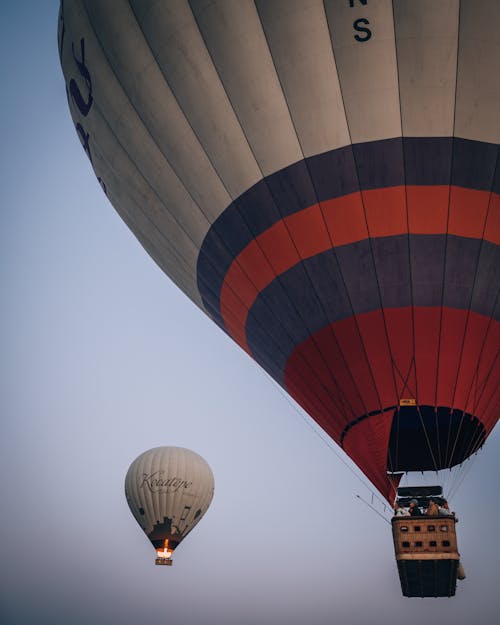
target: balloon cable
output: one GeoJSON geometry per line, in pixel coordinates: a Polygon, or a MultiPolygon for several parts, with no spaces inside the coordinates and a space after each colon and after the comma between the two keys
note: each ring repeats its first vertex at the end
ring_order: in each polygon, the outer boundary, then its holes
{"type": "MultiPolygon", "coordinates": [[[[320,438],[320,439],[346,468],[355,476],[372,495],[372,500],[374,496],[382,506],[387,507],[387,502],[380,499],[372,489],[361,477],[358,472],[354,469],[349,464],[337,451],[333,446],[313,425],[310,418],[304,414],[298,408],[280,385],[272,378],[267,373],[266,378],[276,386],[278,390],[283,397],[301,418],[307,426],[311,429],[314,434],[320,438]]],[[[261,371],[264,375],[265,371],[261,369],[261,371]]]]}
{"type": "Polygon", "coordinates": [[[391,522],[381,513],[373,506],[368,502],[362,498],[359,494],[356,494],[356,498],[360,499],[363,503],[364,503],[374,512],[379,516],[387,523],[391,526],[391,522]]]}

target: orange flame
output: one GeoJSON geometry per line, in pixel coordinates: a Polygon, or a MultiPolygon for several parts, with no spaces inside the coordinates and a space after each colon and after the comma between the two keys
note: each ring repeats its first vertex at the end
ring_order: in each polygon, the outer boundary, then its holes
{"type": "Polygon", "coordinates": [[[165,538],[163,548],[160,548],[156,550],[158,557],[165,558],[170,558],[173,552],[173,550],[168,549],[169,540],[165,538]]]}

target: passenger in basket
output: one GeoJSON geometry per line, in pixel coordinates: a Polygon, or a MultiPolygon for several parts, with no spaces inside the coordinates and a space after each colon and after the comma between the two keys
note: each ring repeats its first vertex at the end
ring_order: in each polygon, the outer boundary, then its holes
{"type": "Polygon", "coordinates": [[[450,511],[448,503],[445,498],[443,501],[442,507],[441,505],[438,509],[439,511],[439,515],[444,516],[451,516],[455,517],[457,522],[458,522],[458,518],[456,518],[455,512],[450,511]]]}
{"type": "Polygon", "coordinates": [[[410,514],[407,509],[403,507],[396,501],[394,505],[394,515],[399,517],[402,516],[409,516],[410,514]]]}
{"type": "Polygon", "coordinates": [[[409,508],[409,512],[410,516],[420,516],[423,514],[418,506],[418,502],[415,498],[410,501],[409,508]]]}
{"type": "Polygon", "coordinates": [[[426,511],[426,515],[433,516],[439,516],[440,512],[439,513],[439,508],[435,500],[431,498],[430,500],[429,498],[429,505],[426,511]]]}

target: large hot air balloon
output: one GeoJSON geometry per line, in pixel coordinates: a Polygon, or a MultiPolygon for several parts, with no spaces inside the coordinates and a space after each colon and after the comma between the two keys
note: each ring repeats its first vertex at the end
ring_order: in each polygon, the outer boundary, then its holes
{"type": "Polygon", "coordinates": [[[212,500],[214,491],[214,479],[210,467],[202,457],[190,450],[178,447],[157,447],[144,452],[133,461],[128,470],[125,481],[125,494],[132,514],[156,549],[156,564],[172,565],[172,552],[201,519],[207,510],[212,500]]]}
{"type": "Polygon", "coordinates": [[[500,3],[494,0],[176,0],[161,2],[138,0],[66,0],[60,4],[59,47],[70,109],[81,143],[108,198],[154,260],[184,292],[273,377],[346,452],[387,499],[392,500],[400,471],[437,470],[459,465],[480,448],[497,421],[499,401],[498,321],[499,251],[500,29],[500,3]]]}

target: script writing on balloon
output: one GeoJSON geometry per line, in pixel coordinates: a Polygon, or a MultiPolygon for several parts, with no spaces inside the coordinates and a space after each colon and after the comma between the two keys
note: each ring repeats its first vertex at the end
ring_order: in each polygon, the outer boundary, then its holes
{"type": "Polygon", "coordinates": [[[165,472],[160,470],[150,474],[144,473],[142,476],[142,481],[139,487],[149,489],[150,492],[159,493],[175,493],[182,489],[188,489],[193,483],[192,481],[188,481],[178,477],[170,477],[164,478],[163,475],[165,472]]]}

